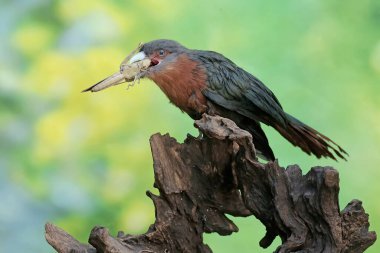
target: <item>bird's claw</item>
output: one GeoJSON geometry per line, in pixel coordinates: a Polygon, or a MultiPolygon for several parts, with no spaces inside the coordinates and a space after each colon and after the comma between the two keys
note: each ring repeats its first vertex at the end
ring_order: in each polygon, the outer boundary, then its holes
{"type": "Polygon", "coordinates": [[[203,139],[204,135],[202,131],[199,129],[197,130],[199,131],[198,134],[197,139],[203,139]]]}

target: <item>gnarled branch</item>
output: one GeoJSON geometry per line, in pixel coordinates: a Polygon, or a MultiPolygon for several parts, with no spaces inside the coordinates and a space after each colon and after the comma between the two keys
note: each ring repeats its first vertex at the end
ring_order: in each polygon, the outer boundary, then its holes
{"type": "Polygon", "coordinates": [[[156,221],[144,235],[125,235],[120,232],[116,238],[111,236],[106,228],[96,227],[90,232],[89,245],[81,244],[67,233],[51,224],[46,224],[46,239],[59,253],[74,252],[101,253],[186,252],[211,252],[210,248],[203,243],[203,233],[217,232],[221,235],[227,235],[239,231],[237,227],[225,214],[244,217],[253,215],[265,225],[267,232],[260,242],[261,247],[268,247],[278,235],[283,243],[277,248],[276,252],[362,252],[376,241],[376,232],[368,232],[369,225],[368,218],[359,200],[352,200],[342,212],[338,205],[339,182],[338,172],[330,167],[314,167],[306,175],[302,175],[301,169],[296,165],[290,166],[285,169],[280,167],[277,162],[261,163],[257,160],[251,134],[237,127],[233,121],[223,118],[204,115],[202,119],[194,123],[205,136],[200,139],[189,136],[182,145],[168,135],[155,134],[150,139],[154,163],[155,186],[159,191],[159,197],[149,192],[147,194],[153,201],[156,211],[156,221]]]}

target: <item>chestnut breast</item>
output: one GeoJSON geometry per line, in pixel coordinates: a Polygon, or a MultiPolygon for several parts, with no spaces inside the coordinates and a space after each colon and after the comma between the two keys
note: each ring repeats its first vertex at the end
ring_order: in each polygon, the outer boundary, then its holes
{"type": "Polygon", "coordinates": [[[206,81],[207,77],[204,69],[196,62],[192,60],[184,53],[177,57],[174,61],[167,63],[158,71],[149,73],[148,77],[156,83],[169,99],[169,100],[183,111],[187,113],[193,118],[199,118],[207,109],[207,101],[202,92],[206,85],[206,81]]]}

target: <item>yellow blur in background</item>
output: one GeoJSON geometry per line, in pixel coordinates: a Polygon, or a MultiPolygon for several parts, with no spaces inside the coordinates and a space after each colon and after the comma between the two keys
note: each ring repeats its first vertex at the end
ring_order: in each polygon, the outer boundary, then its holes
{"type": "MultiPolygon", "coordinates": [[[[0,248],[0,252],[53,252],[44,239],[43,224],[48,221],[55,223],[85,242],[92,227],[98,225],[109,227],[113,235],[120,230],[130,233],[143,233],[154,220],[154,208],[145,194],[146,189],[154,191],[152,163],[149,144],[150,135],[157,132],[169,133],[181,142],[188,133],[196,135],[192,120],[169,103],[167,99],[151,81],[143,80],[127,91],[124,86],[114,87],[99,93],[79,93],[84,89],[116,71],[124,57],[139,43],[161,38],[174,39],[190,48],[218,51],[261,79],[277,95],[285,110],[333,139],[350,153],[348,162],[315,159],[308,156],[288,143],[273,130],[266,128],[271,145],[282,166],[299,163],[305,172],[315,165],[331,165],[340,171],[341,185],[340,201],[342,210],[352,198],[361,199],[370,216],[371,230],[379,231],[380,223],[379,179],[380,147],[380,2],[375,0],[357,1],[318,0],[296,1],[152,1],[72,1],[15,0],[0,2],[0,248]]],[[[205,240],[215,252],[273,252],[280,242],[263,251],[257,244],[264,234],[264,227],[251,217],[234,219],[241,231],[228,237],[205,235],[205,240]]],[[[379,252],[380,244],[375,244],[366,252],[379,252]]]]}

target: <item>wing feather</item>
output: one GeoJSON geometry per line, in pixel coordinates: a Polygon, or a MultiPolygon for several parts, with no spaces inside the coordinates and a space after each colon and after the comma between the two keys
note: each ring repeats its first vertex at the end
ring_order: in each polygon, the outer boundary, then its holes
{"type": "Polygon", "coordinates": [[[226,108],[237,112],[252,119],[260,121],[268,125],[275,123],[286,126],[287,118],[278,100],[272,92],[258,79],[249,73],[239,67],[219,53],[208,51],[197,51],[198,59],[202,61],[208,73],[208,85],[203,91],[204,95],[215,103],[226,108]]]}

